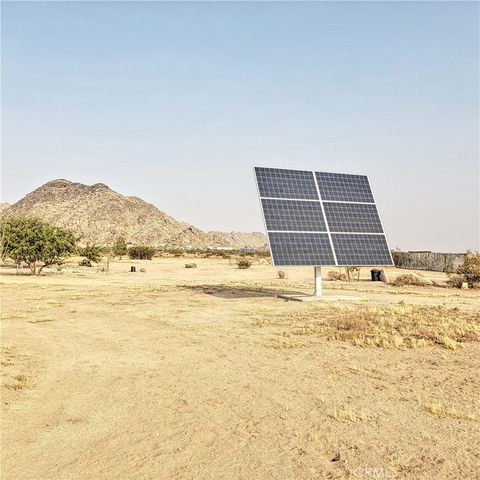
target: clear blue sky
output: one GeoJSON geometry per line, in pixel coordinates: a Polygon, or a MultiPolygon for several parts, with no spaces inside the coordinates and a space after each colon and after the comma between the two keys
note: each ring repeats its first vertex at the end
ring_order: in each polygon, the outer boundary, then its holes
{"type": "Polygon", "coordinates": [[[89,184],[101,182],[122,193],[141,197],[174,216],[207,230],[263,230],[263,226],[251,166],[255,165],[364,173],[370,177],[392,248],[456,251],[479,247],[479,4],[474,2],[334,3],[67,3],[2,3],[2,175],[2,201],[14,202],[49,179],[64,178],[89,184]]]}

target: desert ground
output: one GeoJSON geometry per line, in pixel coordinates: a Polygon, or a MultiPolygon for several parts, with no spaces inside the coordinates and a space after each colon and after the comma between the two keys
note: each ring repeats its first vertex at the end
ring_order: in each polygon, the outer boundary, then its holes
{"type": "MultiPolygon", "coordinates": [[[[109,274],[94,268],[45,269],[45,276],[15,275],[15,269],[2,269],[2,480],[77,479],[467,479],[480,478],[480,380],[480,291],[441,288],[447,277],[443,273],[419,272],[441,286],[400,287],[369,281],[369,269],[363,269],[358,283],[324,281],[325,297],[342,294],[343,300],[302,303],[275,298],[278,292],[310,292],[313,288],[312,268],[288,268],[286,279],[278,279],[276,267],[258,263],[245,271],[222,259],[163,258],[150,261],[112,261],[109,274]],[[197,269],[184,269],[185,262],[197,262],[197,269]],[[130,273],[130,265],[137,265],[137,273],[130,273]]],[[[390,279],[406,271],[388,269],[390,279]]]]}

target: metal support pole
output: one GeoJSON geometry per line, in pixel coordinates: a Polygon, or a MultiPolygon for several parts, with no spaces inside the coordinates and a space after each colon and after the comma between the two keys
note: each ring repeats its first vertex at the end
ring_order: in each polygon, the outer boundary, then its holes
{"type": "Polygon", "coordinates": [[[316,266],[314,267],[315,287],[314,296],[318,297],[322,296],[322,285],[321,268],[320,266],[316,266]]]}

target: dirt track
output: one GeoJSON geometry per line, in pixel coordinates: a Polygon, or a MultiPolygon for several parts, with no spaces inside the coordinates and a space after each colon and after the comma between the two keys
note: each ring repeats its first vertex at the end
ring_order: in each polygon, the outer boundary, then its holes
{"type": "MultiPolygon", "coordinates": [[[[305,290],[312,282],[310,269],[291,269],[286,283],[276,279],[274,268],[260,264],[241,272],[224,261],[196,260],[198,270],[184,270],[182,259],[145,262],[147,273],[127,274],[128,262],[116,262],[108,276],[84,268],[79,275],[67,272],[38,279],[4,275],[2,319],[3,362],[2,391],[2,479],[133,479],[378,478],[443,479],[478,478],[480,456],[478,452],[480,344],[471,342],[456,351],[434,346],[418,349],[363,348],[313,335],[299,342],[278,343],[283,328],[255,321],[260,314],[286,320],[292,312],[318,307],[283,301],[258,288],[305,290]],[[428,410],[430,404],[450,406],[458,415],[437,415],[428,410]]],[[[364,281],[353,285],[325,282],[327,288],[344,289],[341,293],[361,295],[361,304],[381,305],[399,302],[459,307],[460,311],[473,311],[478,305],[479,293],[429,287],[400,289],[364,281]]]]}

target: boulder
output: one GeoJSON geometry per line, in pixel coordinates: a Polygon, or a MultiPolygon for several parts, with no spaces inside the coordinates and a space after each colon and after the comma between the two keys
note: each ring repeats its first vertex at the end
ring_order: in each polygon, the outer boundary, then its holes
{"type": "Polygon", "coordinates": [[[382,269],[380,272],[380,276],[379,277],[382,282],[387,283],[388,283],[388,276],[385,270],[382,269]]]}

